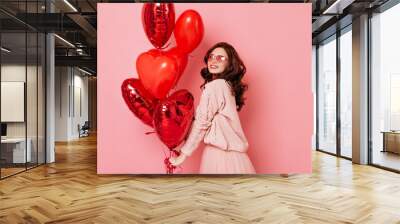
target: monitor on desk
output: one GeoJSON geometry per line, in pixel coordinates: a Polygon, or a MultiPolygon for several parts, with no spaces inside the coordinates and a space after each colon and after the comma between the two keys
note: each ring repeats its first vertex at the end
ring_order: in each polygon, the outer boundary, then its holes
{"type": "Polygon", "coordinates": [[[7,135],[7,124],[5,123],[1,123],[1,137],[6,137],[7,135]]]}

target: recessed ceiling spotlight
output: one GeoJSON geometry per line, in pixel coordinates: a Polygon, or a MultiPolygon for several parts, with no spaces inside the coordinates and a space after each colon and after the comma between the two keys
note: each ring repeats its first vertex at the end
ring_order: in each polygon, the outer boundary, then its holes
{"type": "Polygon", "coordinates": [[[1,49],[0,47],[1,51],[8,53],[9,53],[12,51],[4,47],[1,47],[1,49]]]}
{"type": "Polygon", "coordinates": [[[68,0],[64,0],[64,3],[68,5],[74,12],[78,12],[78,11],[68,0]]]}
{"type": "Polygon", "coordinates": [[[344,9],[353,3],[356,0],[337,0],[333,2],[328,8],[324,10],[322,14],[342,14],[344,9]]]}
{"type": "Polygon", "coordinates": [[[70,42],[60,36],[56,34],[53,35],[68,45],[74,48],[75,48],[75,45],[74,45],[70,42]]]}
{"type": "Polygon", "coordinates": [[[90,76],[94,75],[93,74],[85,70],[78,67],[78,71],[79,70],[84,73],[90,76]]]}

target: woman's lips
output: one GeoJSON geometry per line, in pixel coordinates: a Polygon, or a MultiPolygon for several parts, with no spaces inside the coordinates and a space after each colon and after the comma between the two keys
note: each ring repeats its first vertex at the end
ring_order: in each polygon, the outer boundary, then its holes
{"type": "Polygon", "coordinates": [[[219,67],[215,65],[210,65],[210,68],[213,69],[217,69],[219,67]]]}

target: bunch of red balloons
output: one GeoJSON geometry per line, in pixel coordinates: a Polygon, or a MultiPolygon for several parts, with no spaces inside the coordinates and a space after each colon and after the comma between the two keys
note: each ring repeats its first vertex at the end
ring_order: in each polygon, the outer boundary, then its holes
{"type": "MultiPolygon", "coordinates": [[[[123,97],[127,105],[134,115],[146,124],[154,128],[161,141],[170,149],[170,155],[180,155],[173,149],[177,146],[184,140],[187,135],[193,120],[194,112],[194,99],[192,94],[187,90],[183,89],[175,92],[169,95],[170,90],[175,87],[184,71],[188,61],[188,54],[192,52],[200,43],[204,34],[204,27],[200,14],[194,10],[187,10],[183,12],[175,23],[175,12],[173,3],[144,3],[142,11],[142,21],[144,30],[148,39],[155,48],[140,54],[136,61],[136,67],[139,79],[131,78],[124,80],[121,87],[123,97]],[[164,50],[164,46],[169,40],[173,32],[174,34],[177,46],[164,50]]],[[[175,167],[169,161],[169,156],[164,161],[167,173],[173,173],[175,167]]]]}

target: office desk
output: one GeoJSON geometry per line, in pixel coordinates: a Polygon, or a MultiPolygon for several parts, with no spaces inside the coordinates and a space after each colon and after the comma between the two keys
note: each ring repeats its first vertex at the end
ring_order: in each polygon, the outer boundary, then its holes
{"type": "Polygon", "coordinates": [[[400,132],[385,131],[387,132],[382,132],[383,134],[383,151],[381,152],[390,152],[400,154],[400,132]]]}
{"type": "Polygon", "coordinates": [[[1,139],[1,153],[2,159],[6,159],[6,163],[20,163],[31,162],[31,146],[32,142],[30,138],[27,138],[27,142],[26,153],[25,152],[25,138],[8,138],[4,139],[1,139]]]}

